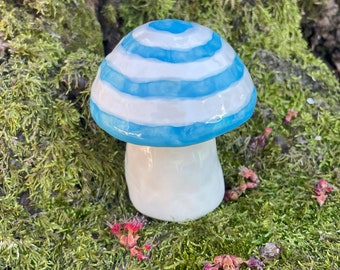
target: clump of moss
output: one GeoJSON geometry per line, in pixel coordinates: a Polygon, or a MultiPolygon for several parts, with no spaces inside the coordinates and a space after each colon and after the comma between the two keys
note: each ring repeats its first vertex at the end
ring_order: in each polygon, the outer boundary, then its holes
{"type": "Polygon", "coordinates": [[[82,0],[54,1],[0,1],[0,38],[8,44],[0,59],[0,124],[0,169],[2,177],[0,184],[0,264],[0,268],[41,269],[57,268],[68,269],[201,269],[203,264],[219,254],[232,254],[242,257],[259,254],[258,248],[268,242],[275,242],[284,248],[281,257],[266,263],[268,269],[335,269],[338,257],[339,235],[336,226],[340,213],[336,203],[340,198],[336,190],[321,209],[311,198],[314,182],[322,177],[332,184],[339,187],[339,166],[337,158],[340,154],[339,143],[339,83],[324,64],[309,52],[299,29],[299,9],[294,1],[278,1],[271,3],[256,1],[147,1],[105,1],[107,6],[102,12],[112,24],[117,23],[119,34],[125,34],[133,28],[147,21],[169,17],[195,21],[212,28],[227,39],[241,56],[251,73],[258,90],[258,104],[253,118],[240,128],[218,138],[219,154],[227,184],[235,186],[238,182],[238,167],[247,165],[255,170],[261,181],[261,186],[241,197],[235,202],[222,203],[215,211],[198,220],[179,224],[151,220],[140,235],[145,239],[153,239],[157,242],[149,262],[138,262],[110,237],[105,221],[136,212],[129,200],[123,174],[124,145],[101,131],[91,119],[88,106],[90,86],[103,55],[103,40],[95,9],[99,2],[82,0]],[[261,133],[265,127],[272,127],[271,138],[262,150],[254,152],[249,148],[250,139],[261,133]],[[288,125],[282,122],[289,108],[299,113],[288,125]],[[307,98],[313,98],[314,104],[306,103],[307,98]],[[283,152],[282,140],[286,146],[283,152]]]}

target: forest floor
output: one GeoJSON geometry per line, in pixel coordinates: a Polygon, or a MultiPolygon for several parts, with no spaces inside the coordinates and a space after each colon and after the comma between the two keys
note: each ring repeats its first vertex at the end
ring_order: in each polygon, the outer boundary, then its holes
{"type": "Polygon", "coordinates": [[[185,1],[161,0],[96,0],[40,1],[6,0],[0,3],[0,269],[181,269],[201,269],[218,255],[242,257],[247,260],[253,256],[264,261],[268,270],[324,269],[339,270],[340,252],[339,203],[340,199],[339,82],[333,75],[339,76],[339,4],[332,0],[325,7],[317,1],[278,0],[274,1],[234,0],[224,1],[199,0],[185,1]],[[142,218],[130,201],[124,174],[125,144],[108,135],[96,125],[91,116],[89,106],[91,87],[101,61],[127,33],[142,23],[162,18],[177,18],[196,22],[209,27],[224,37],[237,52],[249,71],[256,86],[258,97],[256,109],[251,119],[240,127],[217,138],[217,148],[227,188],[227,195],[232,190],[240,193],[236,201],[224,200],[214,211],[197,220],[180,223],[166,222],[146,217],[142,218]],[[121,236],[128,230],[118,229],[132,224],[142,228],[133,236],[149,260],[138,261],[134,256],[139,249],[128,250],[121,236]],[[252,170],[261,182],[258,187],[243,193],[245,167],[252,170]],[[321,185],[325,180],[330,184],[324,194],[321,185]],[[262,252],[268,246],[273,248],[272,252],[262,252]],[[307,2],[316,2],[310,7],[303,5],[307,2]]]}

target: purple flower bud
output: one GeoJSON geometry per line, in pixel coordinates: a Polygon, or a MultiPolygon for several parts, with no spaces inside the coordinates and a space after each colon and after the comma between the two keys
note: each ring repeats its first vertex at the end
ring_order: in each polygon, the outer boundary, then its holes
{"type": "Polygon", "coordinates": [[[265,266],[265,265],[261,260],[254,258],[256,257],[252,257],[246,262],[248,267],[251,268],[255,268],[255,266],[257,270],[263,270],[265,266]]]}

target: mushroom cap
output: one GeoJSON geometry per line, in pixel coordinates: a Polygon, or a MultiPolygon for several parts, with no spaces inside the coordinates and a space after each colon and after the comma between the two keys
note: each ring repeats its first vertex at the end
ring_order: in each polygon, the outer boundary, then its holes
{"type": "Polygon", "coordinates": [[[256,90],[250,75],[246,68],[231,46],[219,35],[210,29],[196,23],[172,19],[167,19],[148,22],[138,27],[125,36],[101,64],[91,90],[90,107],[92,116],[96,123],[109,134],[123,141],[140,145],[169,147],[186,146],[206,141],[231,130],[246,122],[252,116],[256,103],[256,90]]]}

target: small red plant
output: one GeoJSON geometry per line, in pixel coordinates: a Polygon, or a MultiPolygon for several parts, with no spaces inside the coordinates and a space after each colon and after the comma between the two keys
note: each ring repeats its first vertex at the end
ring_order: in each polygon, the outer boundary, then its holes
{"type": "Polygon", "coordinates": [[[266,127],[263,133],[263,136],[266,138],[268,138],[272,132],[272,128],[268,127],[266,127]]]}
{"type": "Polygon", "coordinates": [[[240,166],[239,169],[239,175],[243,176],[246,179],[250,179],[251,181],[251,182],[255,183],[259,183],[259,180],[257,175],[252,169],[248,169],[248,168],[244,166],[240,166]]]}
{"type": "Polygon", "coordinates": [[[311,195],[313,196],[311,197],[316,199],[319,206],[323,206],[328,196],[328,192],[329,194],[333,189],[333,187],[324,179],[320,179],[315,185],[314,190],[316,194],[317,195],[311,195]]]}
{"type": "Polygon", "coordinates": [[[264,148],[266,144],[266,139],[268,139],[272,131],[272,128],[268,127],[266,127],[263,132],[263,133],[257,136],[252,138],[250,146],[250,148],[252,151],[256,151],[259,148],[264,148]]]}
{"type": "Polygon", "coordinates": [[[130,251],[130,254],[140,260],[149,260],[149,254],[152,248],[152,244],[149,243],[145,244],[141,247],[137,246],[137,241],[139,237],[137,233],[142,229],[145,223],[144,217],[134,217],[121,223],[116,221],[114,224],[107,223],[110,229],[110,233],[116,236],[120,244],[128,250],[130,251]]]}
{"type": "Polygon", "coordinates": [[[291,109],[289,109],[285,117],[285,121],[286,123],[290,123],[292,119],[292,118],[297,116],[297,112],[295,110],[291,109]]]}
{"type": "Polygon", "coordinates": [[[256,267],[257,270],[263,270],[265,266],[263,262],[261,260],[254,258],[256,257],[252,257],[248,260],[245,260],[242,258],[232,255],[220,255],[214,257],[214,263],[205,263],[203,269],[204,270],[216,270],[223,269],[236,270],[240,269],[240,268],[243,263],[247,264],[248,267],[252,269],[256,267]]]}
{"type": "Polygon", "coordinates": [[[243,181],[240,185],[236,187],[231,189],[227,189],[225,193],[224,200],[229,201],[236,201],[239,197],[241,194],[245,193],[247,189],[253,189],[259,186],[260,181],[257,175],[253,170],[248,168],[244,166],[240,166],[239,169],[239,175],[241,175],[244,179],[248,179],[251,181],[243,181]]]}

